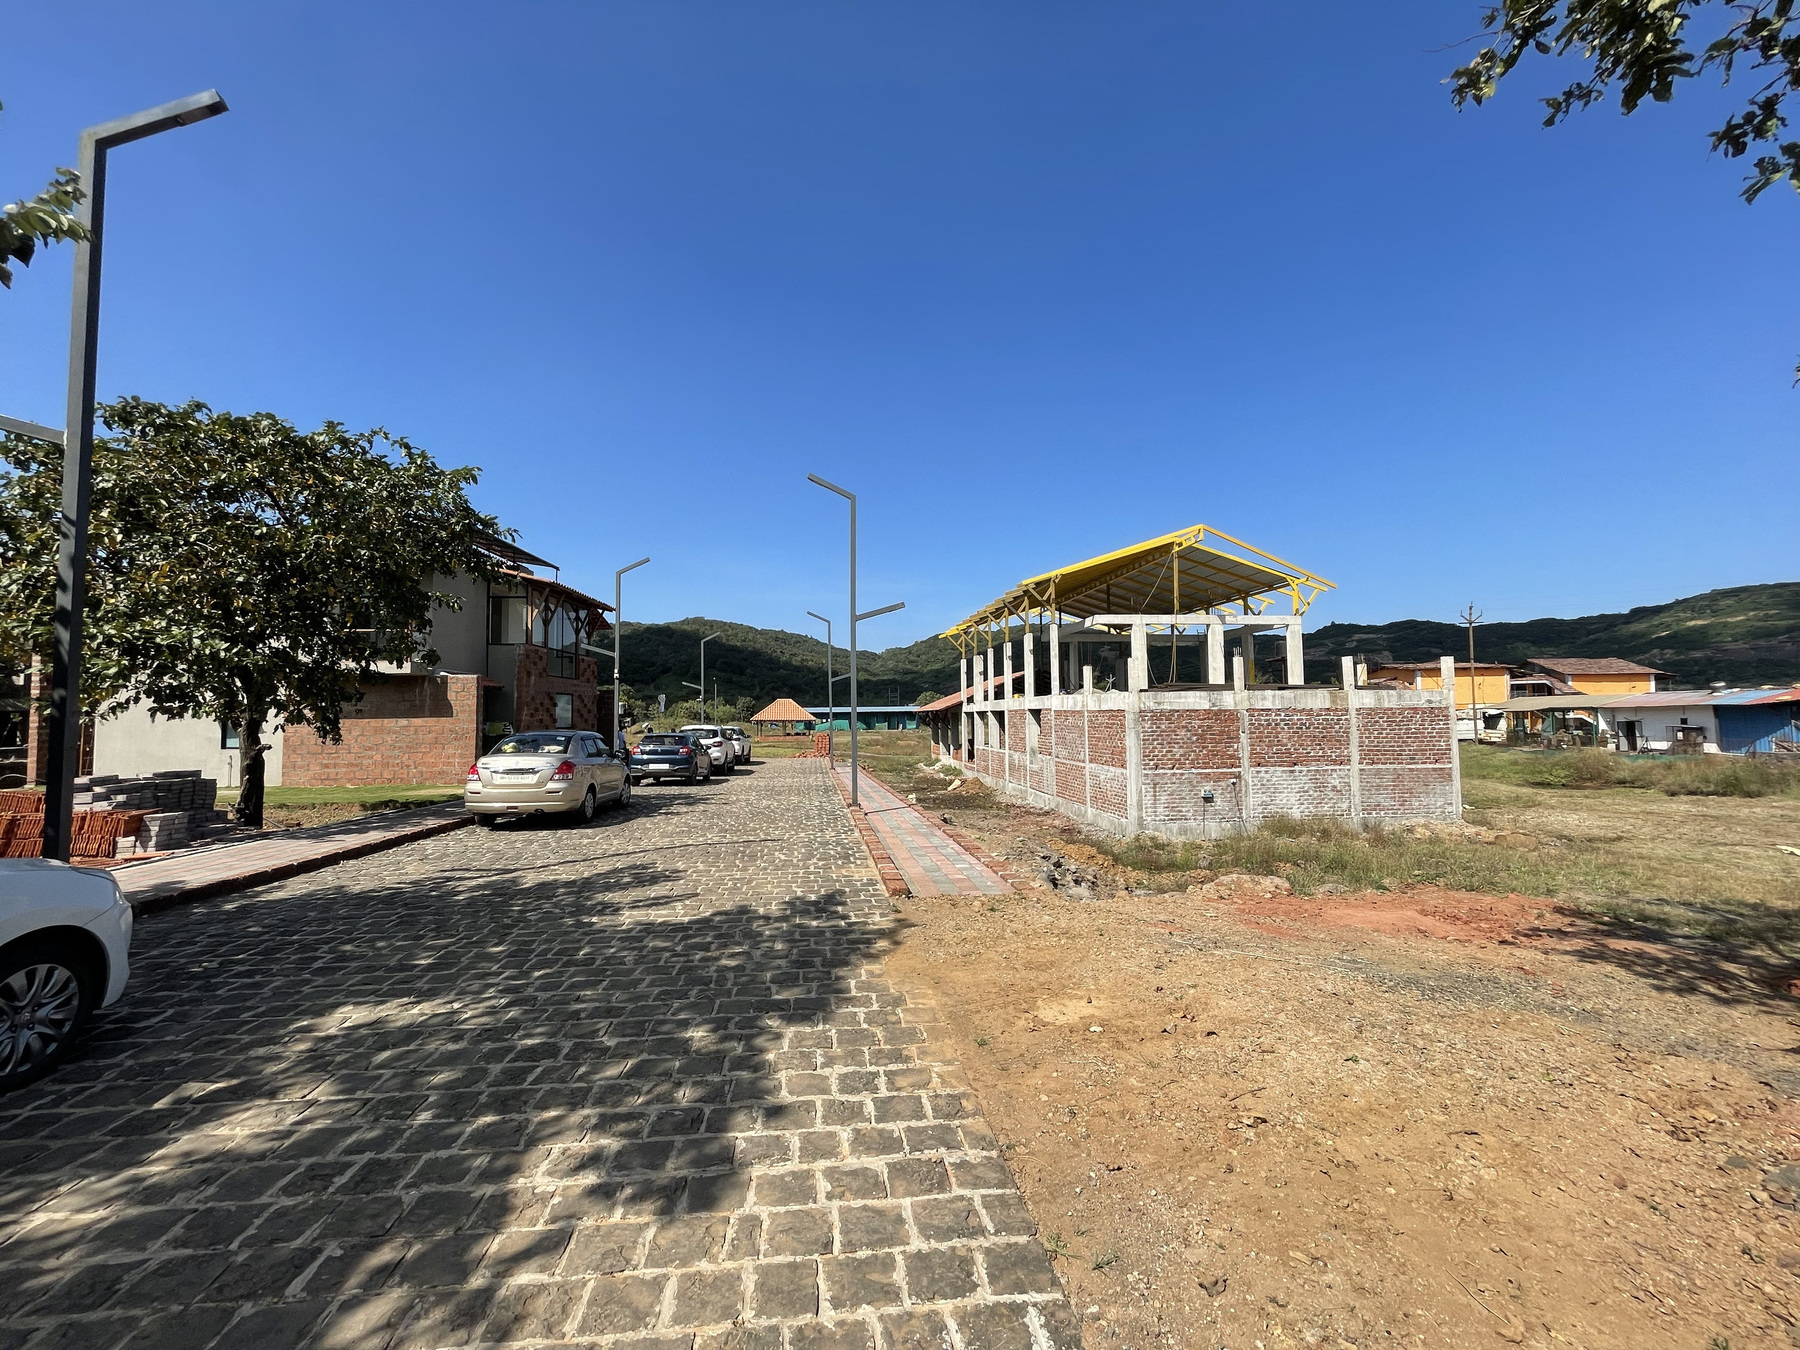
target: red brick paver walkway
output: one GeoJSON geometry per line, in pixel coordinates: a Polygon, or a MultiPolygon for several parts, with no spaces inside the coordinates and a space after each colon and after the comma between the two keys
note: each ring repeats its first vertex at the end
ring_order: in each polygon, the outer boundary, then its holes
{"type": "MultiPolygon", "coordinates": [[[[910,805],[865,771],[858,778],[859,797],[867,819],[915,895],[998,894],[1012,890],[1008,883],[946,834],[916,808],[910,805]]],[[[841,764],[837,771],[847,790],[849,769],[841,764]]]]}
{"type": "Polygon", "coordinates": [[[198,899],[296,875],[468,825],[473,822],[460,801],[439,806],[373,813],[328,826],[283,832],[241,842],[181,851],[170,856],[117,868],[113,874],[134,909],[154,908],[172,901],[198,899]]]}

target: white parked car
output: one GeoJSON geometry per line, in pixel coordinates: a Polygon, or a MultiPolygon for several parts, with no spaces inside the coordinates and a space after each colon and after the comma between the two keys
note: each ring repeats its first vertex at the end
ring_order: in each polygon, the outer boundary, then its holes
{"type": "Polygon", "coordinates": [[[110,873],[42,859],[0,860],[0,1092],[42,1077],[64,1058],[95,1009],[112,1004],[123,994],[128,978],[133,912],[110,873]]]}
{"type": "Polygon", "coordinates": [[[720,726],[713,724],[690,724],[677,729],[696,736],[706,748],[715,769],[726,774],[733,773],[738,762],[736,748],[720,726]]]}
{"type": "Polygon", "coordinates": [[[737,763],[746,764],[750,762],[752,755],[751,740],[739,726],[727,725],[720,728],[733,743],[737,753],[737,763]]]}

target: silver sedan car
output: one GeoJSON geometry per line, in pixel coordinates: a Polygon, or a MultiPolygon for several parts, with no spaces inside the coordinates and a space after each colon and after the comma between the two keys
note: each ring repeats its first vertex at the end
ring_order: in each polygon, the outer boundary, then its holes
{"type": "Polygon", "coordinates": [[[603,802],[623,808],[629,804],[632,784],[625,762],[608,750],[598,732],[566,730],[523,733],[506,736],[469,768],[465,789],[465,805],[481,825],[492,826],[504,817],[567,813],[583,824],[592,820],[603,802]]]}

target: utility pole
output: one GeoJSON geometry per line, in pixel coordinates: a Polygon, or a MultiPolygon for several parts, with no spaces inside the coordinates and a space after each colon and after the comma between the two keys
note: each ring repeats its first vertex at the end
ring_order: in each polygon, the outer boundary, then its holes
{"type": "Polygon", "coordinates": [[[1469,674],[1471,685],[1471,694],[1470,703],[1472,739],[1479,741],[1479,718],[1476,710],[1477,696],[1477,679],[1475,667],[1475,627],[1482,621],[1483,613],[1471,602],[1466,609],[1459,617],[1468,628],[1469,674]]]}

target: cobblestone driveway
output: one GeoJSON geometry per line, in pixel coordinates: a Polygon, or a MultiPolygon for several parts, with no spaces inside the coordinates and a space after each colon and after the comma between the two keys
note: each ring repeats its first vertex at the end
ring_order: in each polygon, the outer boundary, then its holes
{"type": "Polygon", "coordinates": [[[431,1347],[540,1343],[720,1350],[959,1346],[972,1350],[1048,1350],[1079,1345],[1078,1332],[1006,1166],[930,1023],[879,976],[889,905],[821,765],[787,760],[694,789],[662,787],[588,829],[465,830],[241,896],[155,915],[140,926],[129,998],[100,1017],[85,1053],[48,1081],[0,1100],[0,1347],[431,1347]]]}

